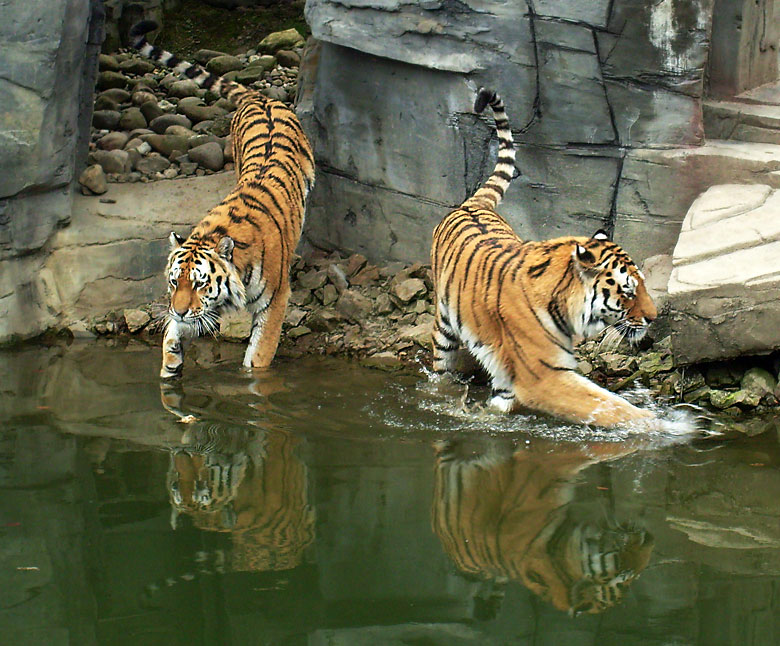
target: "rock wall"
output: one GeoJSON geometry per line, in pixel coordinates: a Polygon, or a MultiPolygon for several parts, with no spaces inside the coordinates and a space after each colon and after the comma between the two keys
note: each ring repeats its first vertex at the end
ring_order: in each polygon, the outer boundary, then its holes
{"type": "Polygon", "coordinates": [[[71,215],[71,185],[79,165],[86,156],[98,49],[102,38],[102,4],[100,0],[65,0],[52,4],[15,1],[3,5],[0,27],[0,98],[0,260],[0,338],[30,330],[42,331],[51,318],[41,305],[41,286],[35,275],[36,260],[42,257],[41,251],[57,228],[67,223],[71,215]]]}
{"type": "MultiPolygon", "coordinates": [[[[425,260],[431,231],[442,216],[469,195],[493,167],[497,143],[490,119],[473,115],[474,90],[482,84],[496,88],[505,100],[518,149],[517,176],[500,209],[522,237],[539,239],[564,234],[589,234],[601,227],[610,230],[637,260],[673,250],[685,212],[697,195],[722,177],[721,152],[705,147],[701,105],[714,15],[730,8],[731,22],[721,17],[717,50],[740,58],[729,67],[744,71],[767,58],[748,37],[732,43],[738,30],[736,15],[772,15],[772,0],[759,0],[764,13],[735,0],[600,0],[454,1],[412,2],[408,0],[307,0],[306,17],[318,43],[310,54],[298,108],[312,137],[319,166],[318,182],[312,195],[306,236],[314,246],[362,253],[374,260],[425,260]],[[678,160],[686,158],[682,174],[678,160]]],[[[746,83],[766,82],[768,63],[746,83]]],[[[777,37],[769,26],[763,42],[775,48],[777,37]]]]}

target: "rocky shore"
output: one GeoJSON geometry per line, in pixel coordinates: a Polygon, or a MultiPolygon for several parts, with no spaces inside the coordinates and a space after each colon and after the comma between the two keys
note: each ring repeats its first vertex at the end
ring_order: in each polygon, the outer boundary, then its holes
{"type": "MultiPolygon", "coordinates": [[[[348,257],[318,251],[303,257],[297,257],[292,268],[292,294],[284,323],[278,357],[288,360],[311,354],[349,357],[371,367],[387,370],[428,367],[431,359],[430,338],[433,323],[432,280],[430,266],[419,264],[392,263],[385,266],[374,266],[358,253],[348,257]]],[[[671,350],[670,337],[652,338],[653,328],[639,350],[624,343],[614,349],[601,339],[581,343],[577,349],[580,371],[613,392],[644,386],[656,399],[669,404],[690,404],[703,409],[716,417],[720,428],[752,435],[765,432],[776,416],[780,390],[776,374],[780,369],[780,356],[772,355],[694,366],[677,364],[671,350]]],[[[142,308],[125,310],[93,325],[89,334],[109,336],[134,335],[156,345],[160,342],[161,314],[166,306],[163,299],[142,308]]],[[[224,318],[221,325],[221,342],[244,342],[249,335],[250,319],[244,311],[224,318]]],[[[479,383],[481,377],[474,363],[463,353],[460,369],[479,383]]]]}
{"type": "MultiPolygon", "coordinates": [[[[143,182],[189,176],[198,176],[234,168],[229,130],[235,107],[227,100],[198,87],[193,80],[183,79],[132,52],[100,55],[88,166],[79,178],[84,194],[104,194],[109,182],[143,182]]],[[[193,58],[209,71],[247,85],[274,99],[290,104],[296,99],[298,70],[305,39],[294,29],[269,34],[255,48],[236,56],[208,49],[200,49],[193,58]]]]}

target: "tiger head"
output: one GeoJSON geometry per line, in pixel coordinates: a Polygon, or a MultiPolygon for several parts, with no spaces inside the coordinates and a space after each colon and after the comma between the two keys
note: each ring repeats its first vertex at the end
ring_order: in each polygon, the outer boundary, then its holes
{"type": "Polygon", "coordinates": [[[171,523],[175,530],[179,514],[183,512],[197,517],[201,523],[215,523],[218,529],[230,529],[235,525],[236,515],[233,506],[238,490],[246,474],[249,459],[244,453],[228,456],[217,453],[179,450],[171,453],[167,484],[172,510],[171,523]]]}
{"type": "Polygon", "coordinates": [[[609,239],[604,231],[600,230],[590,239],[576,238],[572,256],[579,273],[585,293],[579,295],[573,304],[575,313],[579,309],[579,316],[575,316],[575,331],[586,338],[594,337],[610,326],[630,342],[635,343],[643,338],[649,325],[657,316],[657,309],[646,289],[643,275],[623,249],[609,239]]]}
{"type": "Polygon", "coordinates": [[[654,546],[654,539],[648,531],[627,527],[605,528],[589,523],[571,524],[567,530],[565,551],[568,557],[562,560],[563,570],[560,577],[561,582],[566,582],[558,590],[548,589],[550,601],[560,609],[565,610],[572,616],[588,613],[597,614],[620,603],[630,585],[648,565],[654,546]]]}
{"type": "Polygon", "coordinates": [[[195,240],[186,240],[172,232],[170,237],[171,249],[166,270],[170,301],[168,311],[169,318],[184,326],[189,326],[193,335],[218,332],[219,326],[219,312],[242,307],[245,297],[245,289],[233,261],[234,242],[229,236],[223,237],[214,248],[210,248],[195,240]]]}

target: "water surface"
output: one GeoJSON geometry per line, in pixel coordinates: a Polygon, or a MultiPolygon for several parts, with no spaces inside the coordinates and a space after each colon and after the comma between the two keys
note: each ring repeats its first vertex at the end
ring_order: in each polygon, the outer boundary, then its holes
{"type": "Polygon", "coordinates": [[[156,377],[160,352],[142,343],[93,343],[27,348],[0,354],[0,634],[14,644],[198,645],[203,644],[311,646],[441,645],[780,644],[780,451],[777,426],[769,419],[764,433],[751,438],[627,437],[615,442],[604,432],[588,440],[588,430],[529,416],[501,416],[479,410],[480,391],[453,384],[431,384],[422,371],[385,372],[333,359],[282,360],[268,372],[251,374],[238,368],[242,347],[204,342],[192,353],[182,383],[161,389],[156,377]]]}

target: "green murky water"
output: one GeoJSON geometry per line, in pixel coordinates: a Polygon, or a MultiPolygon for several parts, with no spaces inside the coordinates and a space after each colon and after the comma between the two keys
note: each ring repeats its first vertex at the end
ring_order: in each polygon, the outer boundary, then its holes
{"type": "Polygon", "coordinates": [[[238,369],[241,347],[205,344],[180,385],[160,392],[157,348],[90,343],[0,354],[0,633],[7,644],[197,645],[202,644],[313,646],[441,645],[780,644],[780,447],[773,423],[759,437],[719,440],[657,435],[614,442],[585,440],[585,430],[523,416],[504,417],[461,407],[462,386],[431,384],[422,372],[387,373],[333,360],[282,361],[266,374],[253,376],[238,369]]]}

